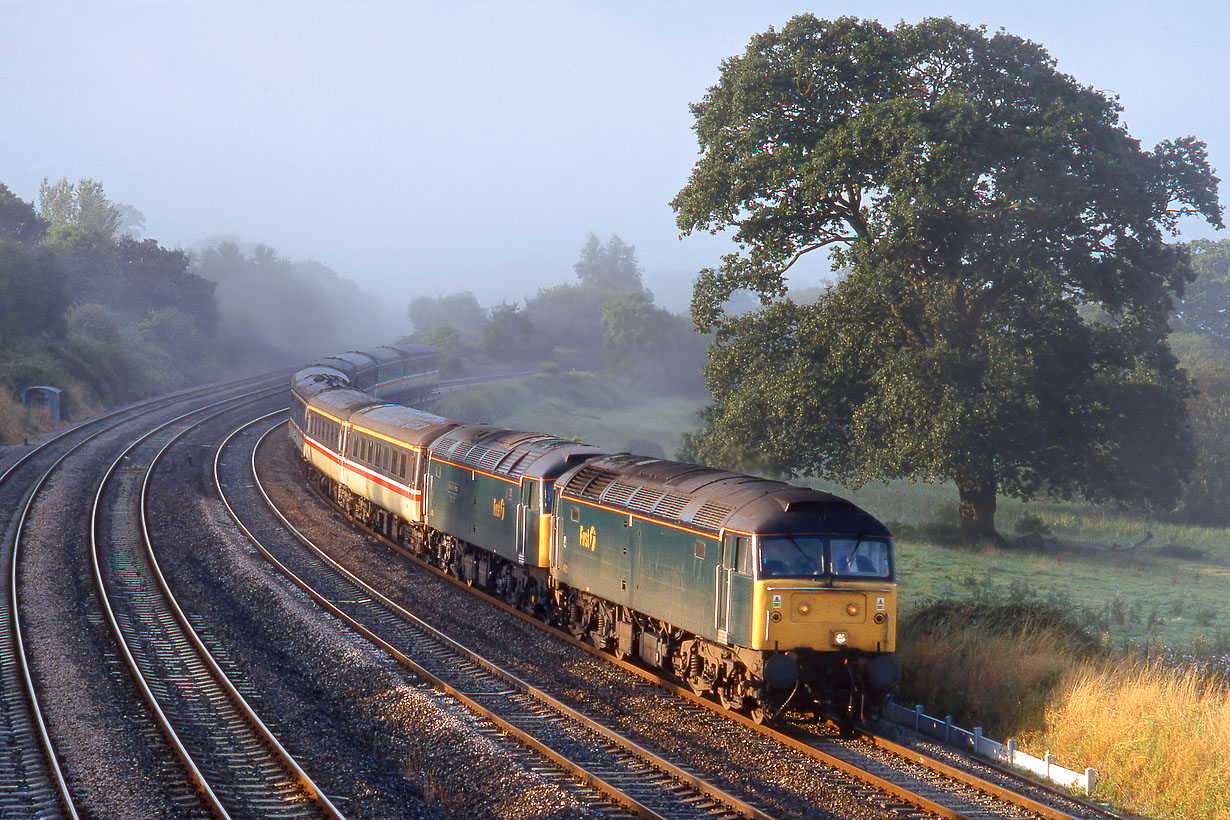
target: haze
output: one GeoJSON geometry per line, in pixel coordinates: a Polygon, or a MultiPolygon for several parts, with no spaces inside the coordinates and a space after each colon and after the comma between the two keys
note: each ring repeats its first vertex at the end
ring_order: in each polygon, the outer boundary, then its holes
{"type": "MultiPolygon", "coordinates": [[[[0,105],[7,122],[0,135],[1,179],[21,198],[35,202],[42,177],[101,180],[111,200],[132,204],[146,216],[145,234],[172,248],[222,236],[269,244],[287,259],[319,261],[382,295],[399,312],[411,297],[472,289],[484,305],[531,296],[540,287],[573,280],[572,266],[588,234],[617,235],[637,249],[647,284],[667,308],[685,309],[693,275],[731,249],[727,239],[705,235],[679,239],[669,201],[685,181],[698,151],[688,108],[716,80],[720,60],[741,52],[752,35],[806,10],[824,18],[852,14],[892,24],[942,14],[1040,42],[1077,81],[1120,95],[1128,128],[1148,148],[1161,139],[1193,134],[1208,143],[1211,160],[1223,177],[1230,166],[1230,132],[1223,91],[1230,47],[1230,29],[1223,3],[1069,2],[654,3],[140,2],[0,2],[0,105]]],[[[1212,235],[1191,222],[1183,239],[1212,235]]],[[[825,268],[817,262],[800,276],[818,278],[825,268]]]]}

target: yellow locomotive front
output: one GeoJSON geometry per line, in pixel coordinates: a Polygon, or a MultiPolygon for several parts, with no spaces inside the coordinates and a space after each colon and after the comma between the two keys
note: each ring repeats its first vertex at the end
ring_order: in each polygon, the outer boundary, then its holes
{"type": "Polygon", "coordinates": [[[886,539],[839,536],[785,534],[757,536],[754,546],[760,562],[754,587],[752,649],[792,651],[891,653],[895,650],[897,595],[893,574],[891,542],[886,539]]]}
{"type": "Polygon", "coordinates": [[[880,527],[873,534],[784,532],[749,534],[747,548],[752,566],[749,647],[761,657],[755,700],[775,710],[774,704],[792,703],[796,708],[807,708],[808,703],[848,725],[876,712],[899,678],[899,668],[891,655],[896,643],[897,597],[891,536],[880,527]]]}

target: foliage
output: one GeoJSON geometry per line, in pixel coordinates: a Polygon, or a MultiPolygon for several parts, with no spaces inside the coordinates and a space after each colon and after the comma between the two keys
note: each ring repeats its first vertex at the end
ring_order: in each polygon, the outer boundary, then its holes
{"type": "Polygon", "coordinates": [[[1230,240],[1197,240],[1187,245],[1196,275],[1195,281],[1189,284],[1175,307],[1171,321],[1175,330],[1204,336],[1222,345],[1225,353],[1230,354],[1230,240]]]}
{"type": "Polygon", "coordinates": [[[102,183],[89,178],[83,178],[72,184],[65,177],[52,184],[45,177],[40,185],[39,198],[41,217],[53,226],[77,226],[90,233],[109,239],[113,238],[123,224],[140,213],[130,206],[113,204],[107,197],[102,183]]]}
{"type": "Polygon", "coordinates": [[[538,326],[548,333],[554,346],[585,350],[593,363],[600,361],[603,338],[602,312],[603,306],[613,295],[610,291],[593,285],[566,283],[547,288],[540,288],[535,296],[526,301],[525,314],[538,326]]]}
{"type": "Polygon", "coordinates": [[[1195,465],[1186,483],[1175,515],[1180,519],[1188,522],[1222,526],[1230,525],[1230,441],[1230,348],[1216,336],[1192,333],[1182,333],[1171,336],[1171,344],[1196,389],[1187,404],[1195,445],[1195,465]]]}
{"type": "Polygon", "coordinates": [[[1203,143],[1187,137],[1143,151],[1120,123],[1118,103],[1060,73],[1042,47],[1003,32],[994,35],[941,18],[886,29],[875,22],[802,16],[752,39],[744,55],[723,62],[720,80],[693,109],[702,155],[673,204],[682,231],[731,229],[743,252],[729,254],[720,269],[701,272],[691,310],[698,329],[717,329],[706,377],[714,400],[692,450],[709,460],[731,460],[760,448],[779,469],[855,482],[902,477],[955,481],[961,494],[960,529],[966,539],[995,538],[996,497],[1074,496],[1164,507],[1174,502],[1193,454],[1184,408],[1188,387],[1165,343],[1171,298],[1192,276],[1186,252],[1162,241],[1181,215],[1198,214],[1220,227],[1221,211],[1203,143]],[[810,307],[786,299],[786,273],[800,256],[824,247],[847,274],[810,307]],[[721,307],[740,287],[757,292],[765,306],[750,315],[730,316],[721,307]]]}
{"type": "Polygon", "coordinates": [[[952,715],[959,725],[983,727],[990,737],[1006,738],[1022,730],[1040,729],[1046,699],[1076,661],[1100,653],[1096,641],[1083,633],[1063,610],[1039,604],[983,603],[937,599],[903,619],[897,656],[904,673],[896,697],[904,703],[922,703],[941,714],[952,715]]]}
{"type": "Polygon", "coordinates": [[[488,320],[483,326],[483,347],[487,354],[498,360],[516,362],[536,362],[551,355],[552,347],[550,339],[516,303],[504,302],[490,309],[488,320]]]}
{"type": "Polygon", "coordinates": [[[602,306],[602,323],[605,328],[604,343],[606,362],[609,369],[655,392],[695,392],[702,388],[700,372],[704,362],[704,338],[698,334],[685,318],[653,305],[652,298],[645,290],[623,294],[609,300],[602,306]]]}
{"type": "Polygon", "coordinates": [[[369,344],[384,344],[401,333],[403,326],[384,302],[320,263],[287,261],[274,249],[263,244],[242,247],[234,241],[218,241],[197,249],[191,257],[191,271],[216,286],[218,309],[225,336],[243,339],[243,350],[236,350],[234,355],[263,361],[299,361],[369,344]]]}
{"type": "Polygon", "coordinates": [[[11,193],[6,185],[0,182],[0,239],[10,239],[21,243],[32,244],[40,240],[46,232],[47,224],[37,213],[34,206],[11,193]]]}
{"type": "Polygon", "coordinates": [[[1230,818],[1230,782],[1224,774],[1230,769],[1230,695],[1223,680],[1192,669],[1178,670],[1127,658],[1113,664],[1084,665],[1069,674],[1046,707],[1045,729],[1024,740],[1029,747],[1048,750],[1064,761],[1087,761],[1098,768],[1098,795],[1136,814],[1162,820],[1186,820],[1190,818],[1230,818]]]}
{"type": "Polygon", "coordinates": [[[481,339],[481,329],[488,317],[472,291],[460,291],[455,293],[437,297],[417,296],[412,299],[408,308],[408,314],[416,334],[428,334],[440,326],[449,325],[467,342],[473,343],[481,339]]]}
{"type": "MultiPolygon", "coordinates": [[[[48,250],[28,248],[11,239],[0,238],[0,305],[0,347],[11,348],[62,334],[65,327],[65,316],[70,302],[64,272],[57,264],[52,254],[48,250]]],[[[10,385],[21,388],[29,385],[10,385]]]]}
{"type": "Polygon", "coordinates": [[[636,258],[635,248],[625,243],[616,235],[612,234],[606,243],[602,244],[596,235],[591,232],[581,250],[580,257],[574,268],[580,283],[612,294],[643,291],[642,272],[636,258]]]}

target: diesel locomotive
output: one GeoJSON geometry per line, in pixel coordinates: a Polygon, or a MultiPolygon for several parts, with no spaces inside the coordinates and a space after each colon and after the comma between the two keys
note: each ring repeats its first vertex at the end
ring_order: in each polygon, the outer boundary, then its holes
{"type": "Polygon", "coordinates": [[[354,517],[446,571],[613,653],[666,671],[698,693],[710,693],[726,706],[765,721],[789,708],[833,715],[847,725],[873,716],[898,679],[895,650],[897,600],[892,536],[882,523],[853,504],[831,494],[692,464],[609,451],[552,435],[458,422],[392,401],[412,401],[428,394],[438,378],[436,353],[424,345],[399,345],[319,359],[292,378],[290,437],[322,489],[354,517]]]}

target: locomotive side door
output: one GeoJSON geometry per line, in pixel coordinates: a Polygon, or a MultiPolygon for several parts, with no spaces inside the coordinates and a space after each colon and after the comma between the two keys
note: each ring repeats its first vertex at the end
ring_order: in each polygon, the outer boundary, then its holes
{"type": "Polygon", "coordinates": [[[723,538],[722,559],[716,569],[714,613],[714,624],[718,640],[724,643],[729,641],[732,577],[735,572],[750,564],[750,539],[746,536],[728,534],[723,538]]]}
{"type": "Polygon", "coordinates": [[[518,502],[515,517],[517,563],[525,564],[525,555],[528,543],[534,543],[534,564],[537,560],[537,527],[533,526],[535,513],[534,506],[534,492],[535,482],[527,479],[520,486],[518,502]]]}

